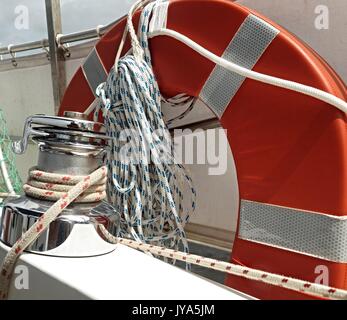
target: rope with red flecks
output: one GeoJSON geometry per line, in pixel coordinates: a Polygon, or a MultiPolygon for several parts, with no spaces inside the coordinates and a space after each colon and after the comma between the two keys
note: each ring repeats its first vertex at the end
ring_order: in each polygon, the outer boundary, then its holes
{"type": "MultiPolygon", "coordinates": [[[[76,184],[85,179],[85,176],[76,176],[46,172],[34,168],[29,171],[29,179],[23,187],[25,193],[29,196],[40,199],[54,201],[58,200],[76,184]]],[[[96,202],[106,199],[106,177],[94,186],[84,186],[84,192],[73,201],[77,203],[96,202]]]]}
{"type": "Polygon", "coordinates": [[[251,280],[257,281],[276,286],[312,295],[316,297],[340,300],[347,300],[347,291],[340,289],[327,286],[280,275],[238,265],[226,262],[208,258],[175,250],[170,249],[137,242],[129,239],[119,238],[114,237],[107,231],[103,225],[99,225],[99,229],[106,240],[112,243],[119,243],[135,249],[155,255],[178,260],[188,263],[197,265],[238,276],[251,280]]]}
{"type": "MultiPolygon", "coordinates": [[[[119,243],[135,249],[155,255],[178,260],[188,263],[197,265],[238,276],[251,280],[258,281],[268,284],[281,287],[295,291],[309,294],[317,297],[342,300],[347,300],[347,291],[327,286],[280,275],[271,273],[226,262],[186,253],[170,249],[137,242],[129,239],[117,238],[110,234],[103,225],[99,225],[100,232],[106,240],[112,243],[119,243]]],[[[107,171],[105,167],[101,167],[88,176],[65,176],[48,173],[36,170],[32,170],[30,174],[32,180],[38,182],[37,186],[42,187],[41,183],[59,184],[59,182],[64,182],[64,186],[57,187],[68,191],[63,193],[62,197],[50,207],[47,211],[14,245],[10,250],[5,258],[1,268],[0,277],[0,299],[7,299],[9,287],[16,261],[25,249],[30,245],[69,204],[79,198],[83,193],[94,191],[105,181],[107,171]],[[38,181],[37,176],[41,179],[38,181]],[[32,179],[34,175],[36,179],[32,179]],[[75,182],[76,186],[72,186],[75,182]]]]}
{"type": "MultiPolygon", "coordinates": [[[[59,200],[54,203],[47,211],[47,212],[38,219],[36,223],[31,226],[13,246],[6,255],[2,264],[0,274],[0,299],[7,299],[9,287],[16,262],[19,257],[26,248],[39,237],[42,232],[44,232],[51,222],[72,202],[92,186],[98,184],[106,180],[107,169],[103,166],[87,176],[82,177],[70,176],[69,179],[65,179],[65,182],[71,183],[77,183],[76,185],[71,187],[68,192],[64,192],[59,200]]],[[[35,175],[35,171],[30,173],[35,175]]],[[[49,175],[47,172],[45,176],[49,175]]]]}

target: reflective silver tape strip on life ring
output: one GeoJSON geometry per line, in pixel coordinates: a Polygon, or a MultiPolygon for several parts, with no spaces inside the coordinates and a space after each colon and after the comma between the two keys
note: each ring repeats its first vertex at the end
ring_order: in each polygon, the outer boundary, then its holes
{"type": "Polygon", "coordinates": [[[105,82],[107,78],[107,73],[105,69],[97,52],[96,48],[94,48],[83,63],[82,68],[85,77],[94,96],[96,96],[96,95],[95,91],[99,84],[105,82]]]}
{"type": "MultiPolygon", "coordinates": [[[[254,15],[250,14],[243,22],[224,52],[222,58],[249,69],[252,69],[279,32],[276,28],[254,15]]],[[[214,111],[219,118],[221,118],[225,110],[239,89],[246,78],[228,70],[220,66],[216,65],[208,78],[201,91],[199,97],[205,103],[214,111]]]]}
{"type": "Polygon", "coordinates": [[[347,263],[347,216],[339,217],[316,212],[307,211],[285,207],[245,200],[241,200],[240,211],[239,233],[238,237],[242,239],[308,255],[335,262],[343,263],[347,263]]]}

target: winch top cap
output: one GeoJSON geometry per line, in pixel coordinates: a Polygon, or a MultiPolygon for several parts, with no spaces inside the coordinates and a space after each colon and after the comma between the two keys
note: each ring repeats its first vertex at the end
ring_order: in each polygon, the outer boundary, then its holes
{"type": "Polygon", "coordinates": [[[22,154],[26,151],[28,140],[30,136],[41,137],[50,137],[49,128],[59,130],[70,130],[76,132],[83,132],[96,135],[94,137],[99,139],[103,137],[107,138],[105,132],[106,132],[104,124],[86,119],[85,115],[77,112],[68,111],[64,112],[64,117],[54,116],[50,116],[42,114],[39,114],[28,117],[25,122],[22,140],[13,142],[12,147],[15,153],[22,154]]]}
{"type": "Polygon", "coordinates": [[[79,113],[73,112],[67,112],[63,115],[69,115],[69,117],[50,116],[44,115],[34,115],[26,119],[26,123],[30,122],[29,123],[33,125],[40,125],[58,128],[65,129],[70,129],[80,131],[90,132],[97,133],[105,133],[105,128],[103,124],[98,122],[90,121],[89,120],[80,118],[79,113]],[[75,118],[70,116],[75,115],[75,118]]]}

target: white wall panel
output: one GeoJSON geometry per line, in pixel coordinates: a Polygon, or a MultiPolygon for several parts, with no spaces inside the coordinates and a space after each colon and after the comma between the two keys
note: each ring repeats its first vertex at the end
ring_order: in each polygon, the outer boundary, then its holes
{"type": "Polygon", "coordinates": [[[53,114],[54,110],[51,75],[49,65],[46,65],[37,67],[16,69],[0,72],[0,108],[3,110],[8,126],[10,136],[18,136],[22,135],[24,122],[27,117],[34,113],[40,113],[53,114]]]}

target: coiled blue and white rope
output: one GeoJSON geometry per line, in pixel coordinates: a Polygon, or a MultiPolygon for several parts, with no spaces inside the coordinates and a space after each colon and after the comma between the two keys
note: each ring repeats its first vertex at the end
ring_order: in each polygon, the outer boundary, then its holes
{"type": "MultiPolygon", "coordinates": [[[[127,29],[132,37],[132,55],[127,55],[117,61],[116,67],[112,69],[106,82],[98,87],[97,92],[103,103],[99,106],[93,116],[98,117],[98,111],[102,110],[108,136],[112,137],[110,150],[107,161],[109,176],[107,184],[109,200],[122,215],[121,237],[127,237],[131,236],[137,241],[178,249],[182,246],[185,253],[189,251],[184,229],[184,225],[188,222],[190,214],[194,211],[196,193],[192,184],[192,180],[182,165],[175,163],[174,150],[171,137],[163,118],[161,107],[161,96],[157,82],[153,73],[147,35],[150,16],[154,6],[160,0],[148,4],[142,11],[139,27],[139,42],[134,33],[131,22],[127,29]],[[185,204],[189,198],[190,205],[185,204]]],[[[132,14],[130,12],[128,22],[131,21],[132,14]]]]}

